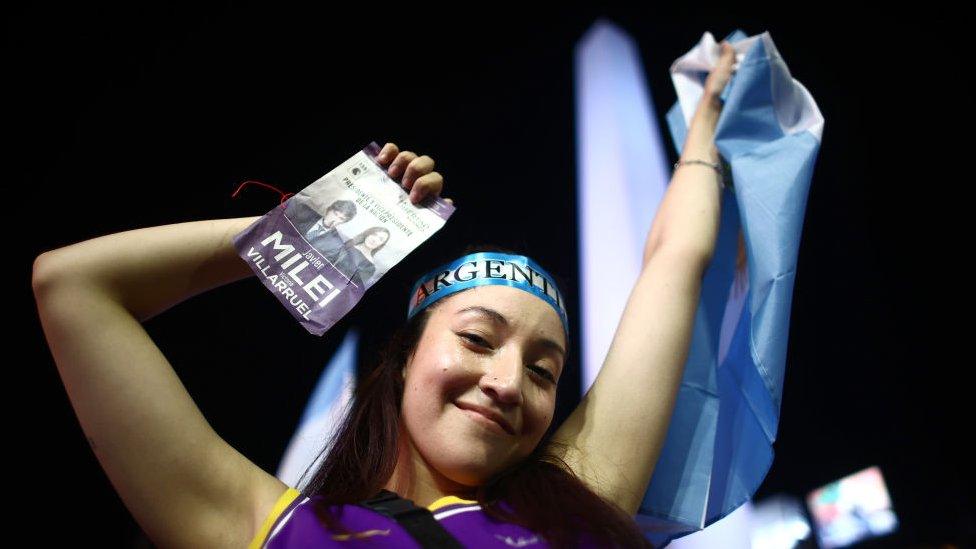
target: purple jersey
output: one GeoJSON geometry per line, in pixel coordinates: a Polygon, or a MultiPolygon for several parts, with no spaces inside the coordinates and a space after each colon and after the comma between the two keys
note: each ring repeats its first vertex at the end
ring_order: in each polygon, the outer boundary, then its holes
{"type": "MultiPolygon", "coordinates": [[[[342,522],[353,534],[333,534],[324,529],[322,522],[311,509],[318,496],[305,497],[295,488],[289,488],[279,499],[250,544],[248,549],[317,548],[341,547],[345,548],[382,546],[412,548],[421,547],[395,520],[366,508],[354,505],[342,505],[342,522]]],[[[477,501],[462,499],[455,496],[445,496],[427,506],[441,526],[466,547],[519,547],[546,548],[551,547],[542,537],[519,525],[497,522],[484,513],[477,501]]],[[[591,542],[579,547],[598,547],[591,542]]]]}

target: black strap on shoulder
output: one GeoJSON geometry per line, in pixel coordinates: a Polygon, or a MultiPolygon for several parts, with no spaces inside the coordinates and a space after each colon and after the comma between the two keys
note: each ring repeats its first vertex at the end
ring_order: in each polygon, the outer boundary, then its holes
{"type": "Polygon", "coordinates": [[[442,549],[463,549],[462,545],[436,520],[430,510],[415,505],[411,500],[405,499],[393,492],[383,489],[376,496],[358,504],[397,521],[423,548],[442,549]]]}

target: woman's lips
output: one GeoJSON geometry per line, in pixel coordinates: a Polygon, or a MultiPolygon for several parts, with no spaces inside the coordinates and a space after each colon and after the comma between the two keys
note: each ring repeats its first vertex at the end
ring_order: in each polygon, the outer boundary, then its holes
{"type": "Polygon", "coordinates": [[[514,431],[505,419],[499,416],[497,413],[482,407],[465,403],[457,402],[455,405],[475,420],[502,434],[506,434],[513,435],[514,431]]]}

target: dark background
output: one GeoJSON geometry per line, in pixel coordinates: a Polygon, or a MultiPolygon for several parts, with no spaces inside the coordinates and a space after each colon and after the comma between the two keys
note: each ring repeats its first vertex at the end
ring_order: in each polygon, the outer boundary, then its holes
{"type": "MultiPolygon", "coordinates": [[[[17,241],[15,325],[25,333],[8,356],[10,444],[20,525],[41,516],[39,538],[56,545],[97,539],[103,546],[138,546],[141,534],[84,439],[46,344],[28,285],[32,260],[43,251],[127,229],[202,219],[261,215],[279,203],[279,195],[253,186],[235,200],[229,195],[243,179],[257,179],[295,193],[373,140],[432,156],[458,209],[444,229],[384,277],[346,318],[323,338],[308,335],[254,277],[190,299],[145,324],[218,434],[256,463],[272,473],[325,362],[349,326],[361,326],[364,349],[375,349],[399,321],[413,278],[470,241],[487,241],[517,247],[569,282],[565,292],[574,334],[579,325],[576,272],[573,44],[602,15],[629,31],[638,43],[666,145],[672,149],[663,115],[676,99],[667,68],[708,30],[719,40],[738,27],[751,36],[768,30],[795,77],[812,92],[827,121],[807,207],[792,307],[787,373],[775,461],[755,499],[782,492],[802,496],[812,489],[871,465],[879,465],[890,487],[901,530],[866,546],[932,546],[973,541],[975,519],[968,445],[972,399],[964,382],[971,361],[954,343],[968,338],[950,327],[967,321],[961,298],[967,294],[968,199],[973,169],[967,138],[972,58],[951,22],[957,17],[888,12],[858,19],[845,14],[740,13],[692,7],[683,12],[608,7],[527,13],[524,6],[468,5],[451,13],[407,4],[338,10],[223,3],[202,7],[34,7],[7,14],[3,45],[8,164],[14,167],[7,194],[17,241]]],[[[557,422],[570,412],[579,382],[576,362],[565,379],[557,422]]]]}

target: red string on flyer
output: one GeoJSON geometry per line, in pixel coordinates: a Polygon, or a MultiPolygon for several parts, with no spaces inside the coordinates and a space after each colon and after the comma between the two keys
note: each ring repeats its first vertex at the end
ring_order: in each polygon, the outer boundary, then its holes
{"type": "Polygon", "coordinates": [[[288,192],[290,193],[285,193],[273,186],[256,180],[246,180],[241,183],[231,195],[232,198],[237,198],[237,196],[244,187],[249,184],[253,184],[265,187],[273,190],[281,195],[280,206],[284,208],[284,203],[290,195],[294,195],[296,193],[288,192]]]}

